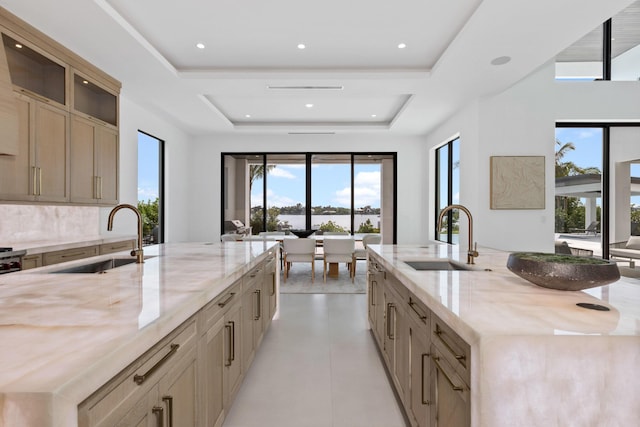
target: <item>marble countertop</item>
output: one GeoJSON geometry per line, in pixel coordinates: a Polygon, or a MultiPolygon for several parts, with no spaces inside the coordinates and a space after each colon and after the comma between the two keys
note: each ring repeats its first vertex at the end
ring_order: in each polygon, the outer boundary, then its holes
{"type": "Polygon", "coordinates": [[[558,426],[635,425],[640,417],[640,383],[629,379],[640,362],[640,283],[637,279],[623,278],[611,284],[582,291],[569,292],[542,288],[515,275],[506,268],[508,253],[479,247],[480,256],[475,260],[478,271],[416,271],[404,262],[446,258],[466,263],[466,252],[459,252],[458,247],[437,243],[431,243],[423,247],[409,246],[369,245],[372,256],[430,308],[432,312],[454,329],[471,347],[471,408],[472,426],[558,426]],[[582,301],[607,306],[611,311],[595,311],[575,306],[582,301]]]}
{"type": "Polygon", "coordinates": [[[67,239],[43,240],[24,242],[2,242],[4,246],[12,247],[15,250],[26,250],[28,255],[34,255],[53,251],[90,246],[127,240],[133,240],[138,239],[136,235],[130,235],[115,234],[111,235],[101,235],[77,237],[67,239]]]}
{"type": "MultiPolygon", "coordinates": [[[[142,264],[129,264],[102,274],[48,274],[58,269],[114,257],[129,257],[125,252],[80,260],[0,276],[0,340],[2,347],[0,354],[0,425],[11,425],[11,411],[24,410],[18,403],[36,394],[41,399],[67,403],[58,406],[72,412],[79,403],[241,277],[266,256],[276,243],[265,241],[238,244],[200,243],[168,244],[145,247],[145,255],[150,257],[142,264]]],[[[56,425],[69,425],[76,413],[56,414],[56,425]]]]}

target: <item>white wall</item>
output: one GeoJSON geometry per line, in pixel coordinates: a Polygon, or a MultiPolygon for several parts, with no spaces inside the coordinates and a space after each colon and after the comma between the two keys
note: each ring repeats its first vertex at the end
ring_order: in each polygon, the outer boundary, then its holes
{"type": "Polygon", "coordinates": [[[421,178],[425,166],[423,146],[424,138],[383,135],[308,135],[304,136],[284,135],[247,135],[217,135],[197,138],[190,146],[191,164],[191,195],[190,204],[200,206],[191,211],[189,217],[189,239],[193,241],[218,241],[220,234],[220,226],[221,152],[398,152],[398,243],[420,243],[426,214],[422,210],[427,190],[421,178]]]}
{"type": "MultiPolygon", "coordinates": [[[[137,163],[138,129],[165,141],[165,242],[187,241],[188,237],[188,224],[190,211],[193,207],[189,205],[190,179],[190,137],[167,121],[129,100],[126,95],[126,88],[123,89],[120,99],[120,203],[127,203],[137,205],[138,196],[137,191],[137,163]]],[[[120,211],[114,221],[114,232],[120,234],[131,234],[136,232],[136,219],[134,214],[120,211]]],[[[101,208],[100,228],[101,234],[109,234],[106,230],[107,218],[110,208],[101,208]]]]}
{"type": "MultiPolygon", "coordinates": [[[[553,251],[554,229],[554,153],[556,121],[634,121],[640,123],[640,82],[556,82],[554,78],[554,63],[550,62],[514,86],[497,95],[478,100],[470,104],[429,134],[425,149],[429,151],[431,166],[433,162],[433,148],[447,141],[455,134],[460,133],[460,166],[461,179],[460,202],[469,208],[474,216],[474,239],[481,245],[507,250],[530,250],[553,251]],[[545,210],[493,210],[489,209],[490,183],[489,165],[491,156],[501,155],[545,155],[546,185],[545,210]]],[[[430,216],[429,224],[433,224],[434,216],[433,195],[424,203],[430,216]]],[[[461,241],[466,242],[465,230],[461,230],[461,241]]],[[[433,226],[426,235],[433,238],[433,226]]],[[[433,172],[429,172],[429,177],[423,180],[432,179],[433,172]]],[[[433,182],[430,188],[433,194],[433,182]]]]}

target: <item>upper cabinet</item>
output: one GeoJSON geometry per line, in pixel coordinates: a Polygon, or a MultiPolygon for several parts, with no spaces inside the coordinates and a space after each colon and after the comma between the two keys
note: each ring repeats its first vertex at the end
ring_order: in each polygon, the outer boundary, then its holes
{"type": "Polygon", "coordinates": [[[29,47],[25,42],[18,41],[3,32],[2,36],[7,62],[12,84],[15,86],[15,90],[45,102],[53,102],[62,106],[66,106],[66,67],[52,59],[47,55],[29,47]]]}
{"type": "Polygon", "coordinates": [[[119,101],[120,83],[61,45],[0,7],[0,131],[0,201],[9,201],[113,205],[118,203],[119,101]]]}

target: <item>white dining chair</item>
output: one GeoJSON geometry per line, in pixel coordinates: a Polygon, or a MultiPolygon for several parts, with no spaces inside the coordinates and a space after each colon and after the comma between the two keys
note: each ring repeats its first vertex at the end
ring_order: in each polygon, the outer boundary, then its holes
{"type": "Polygon", "coordinates": [[[353,238],[349,239],[336,239],[328,238],[324,240],[323,273],[323,279],[326,283],[327,269],[327,264],[339,264],[340,262],[344,262],[348,265],[352,282],[354,282],[355,274],[355,242],[353,238]]]}
{"type": "Polygon", "coordinates": [[[368,234],[363,236],[362,241],[363,247],[355,249],[355,254],[356,260],[366,260],[366,249],[368,245],[373,244],[379,244],[381,241],[381,235],[377,234],[368,234]]]}
{"type": "Polygon", "coordinates": [[[313,284],[315,276],[315,252],[316,244],[315,240],[307,238],[299,238],[295,239],[285,239],[283,242],[284,277],[285,283],[291,266],[292,262],[311,262],[311,279],[313,284]]]}

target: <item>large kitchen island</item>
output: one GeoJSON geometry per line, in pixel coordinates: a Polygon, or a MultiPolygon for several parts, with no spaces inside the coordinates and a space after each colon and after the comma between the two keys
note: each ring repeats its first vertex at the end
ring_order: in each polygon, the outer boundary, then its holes
{"type": "Polygon", "coordinates": [[[369,270],[368,299],[370,324],[391,378],[412,424],[423,427],[471,425],[477,427],[550,426],[637,426],[640,419],[640,313],[640,281],[624,278],[609,285],[578,292],[565,292],[542,288],[516,276],[506,268],[508,253],[482,248],[473,271],[432,270],[419,272],[406,262],[451,259],[466,264],[466,254],[454,246],[432,243],[422,247],[374,245],[369,247],[369,270]],[[588,303],[606,307],[608,312],[580,308],[576,303],[588,303]]]}
{"type": "Polygon", "coordinates": [[[142,264],[133,263],[94,274],[55,271],[113,258],[132,258],[126,253],[96,257],[0,276],[0,427],[55,427],[169,424],[170,417],[181,420],[179,425],[220,425],[276,309],[277,299],[277,267],[275,242],[166,244],[145,248],[146,261],[142,264]]]}

